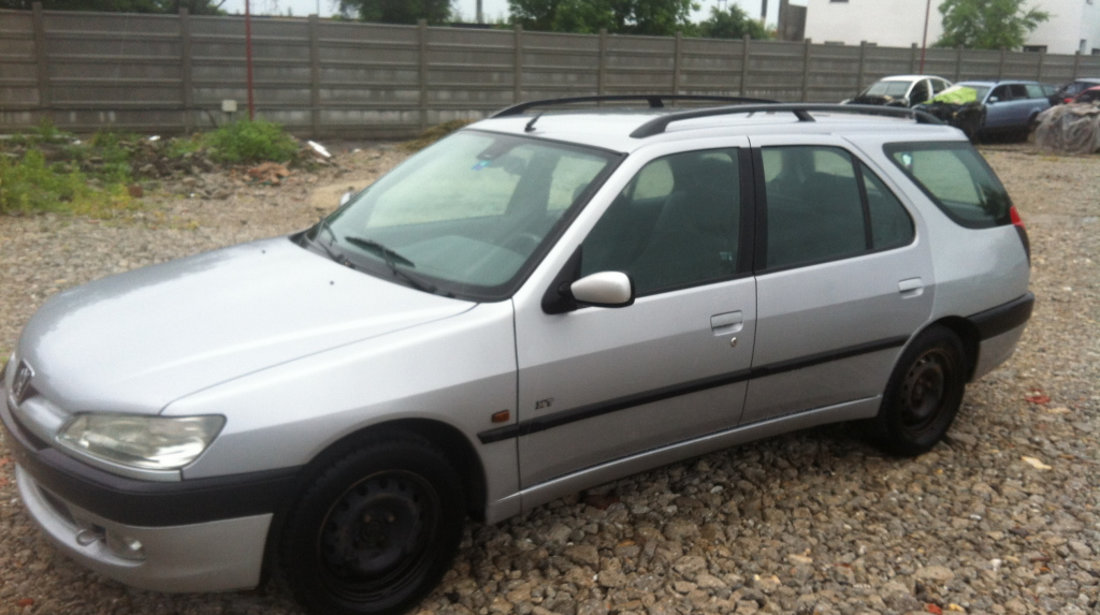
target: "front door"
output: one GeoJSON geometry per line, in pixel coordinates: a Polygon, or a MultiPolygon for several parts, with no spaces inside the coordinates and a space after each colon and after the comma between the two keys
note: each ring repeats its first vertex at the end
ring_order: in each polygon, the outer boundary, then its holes
{"type": "Polygon", "coordinates": [[[519,369],[518,426],[521,485],[526,488],[596,466],[735,426],[741,413],[752,352],[755,317],[755,287],[742,246],[742,204],[746,199],[742,179],[749,181],[747,151],[741,146],[659,155],[640,168],[612,200],[578,246],[580,250],[579,276],[602,271],[624,271],[632,277],[637,298],[632,306],[613,308],[584,307],[561,314],[547,314],[534,296],[517,295],[516,316],[517,356],[519,369]]]}

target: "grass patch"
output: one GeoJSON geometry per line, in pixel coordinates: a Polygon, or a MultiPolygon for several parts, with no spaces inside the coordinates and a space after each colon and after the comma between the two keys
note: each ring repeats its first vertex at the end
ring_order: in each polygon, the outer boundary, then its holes
{"type": "Polygon", "coordinates": [[[269,161],[285,163],[295,159],[299,150],[298,142],[277,124],[262,120],[234,122],[209,133],[170,139],[147,139],[138,135],[100,132],[86,139],[79,139],[44,121],[35,130],[0,141],[0,215],[27,215],[45,212],[67,213],[102,218],[111,218],[142,209],[141,203],[131,196],[130,187],[139,180],[206,171],[215,167],[214,163],[237,164],[269,161]]]}

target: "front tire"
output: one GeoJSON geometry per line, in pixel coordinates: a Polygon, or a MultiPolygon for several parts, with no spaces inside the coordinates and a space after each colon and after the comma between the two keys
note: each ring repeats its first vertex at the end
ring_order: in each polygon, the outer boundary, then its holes
{"type": "Polygon", "coordinates": [[[944,327],[934,326],[920,333],[902,354],[888,383],[879,413],[873,423],[873,432],[880,446],[889,453],[904,456],[914,456],[928,451],[943,438],[957,414],[962,401],[966,382],[965,353],[962,343],[956,334],[944,327]]]}
{"type": "Polygon", "coordinates": [[[461,478],[443,453],[430,443],[410,434],[367,440],[320,471],[295,506],[284,531],[281,568],[299,603],[318,615],[376,615],[402,613],[428,594],[449,567],[460,541],[466,507],[461,478]]]}

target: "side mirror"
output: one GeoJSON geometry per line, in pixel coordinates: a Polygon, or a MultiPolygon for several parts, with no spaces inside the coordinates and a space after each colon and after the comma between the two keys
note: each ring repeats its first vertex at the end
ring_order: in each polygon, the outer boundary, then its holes
{"type": "Polygon", "coordinates": [[[987,104],[992,104],[996,103],[1000,101],[1000,98],[996,96],[992,96],[988,99],[987,104]]]}
{"type": "Polygon", "coordinates": [[[632,279],[626,273],[615,271],[605,271],[592,274],[575,281],[569,285],[569,290],[577,304],[603,307],[624,307],[634,304],[634,291],[632,279]]]}
{"type": "Polygon", "coordinates": [[[342,194],[339,200],[339,206],[342,206],[346,204],[352,199],[356,192],[352,190],[348,190],[342,194]]]}

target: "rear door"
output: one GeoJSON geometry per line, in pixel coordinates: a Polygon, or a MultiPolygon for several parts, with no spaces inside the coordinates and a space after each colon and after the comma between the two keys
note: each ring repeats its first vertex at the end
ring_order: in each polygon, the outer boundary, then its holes
{"type": "Polygon", "coordinates": [[[846,142],[837,137],[808,137],[798,146],[765,137],[753,138],[758,200],[755,265],[757,276],[758,318],[752,372],[742,423],[748,424],[811,409],[847,404],[856,414],[874,410],[902,345],[929,317],[932,305],[932,266],[927,244],[920,236],[913,218],[880,173],[854,155],[846,142]]]}

